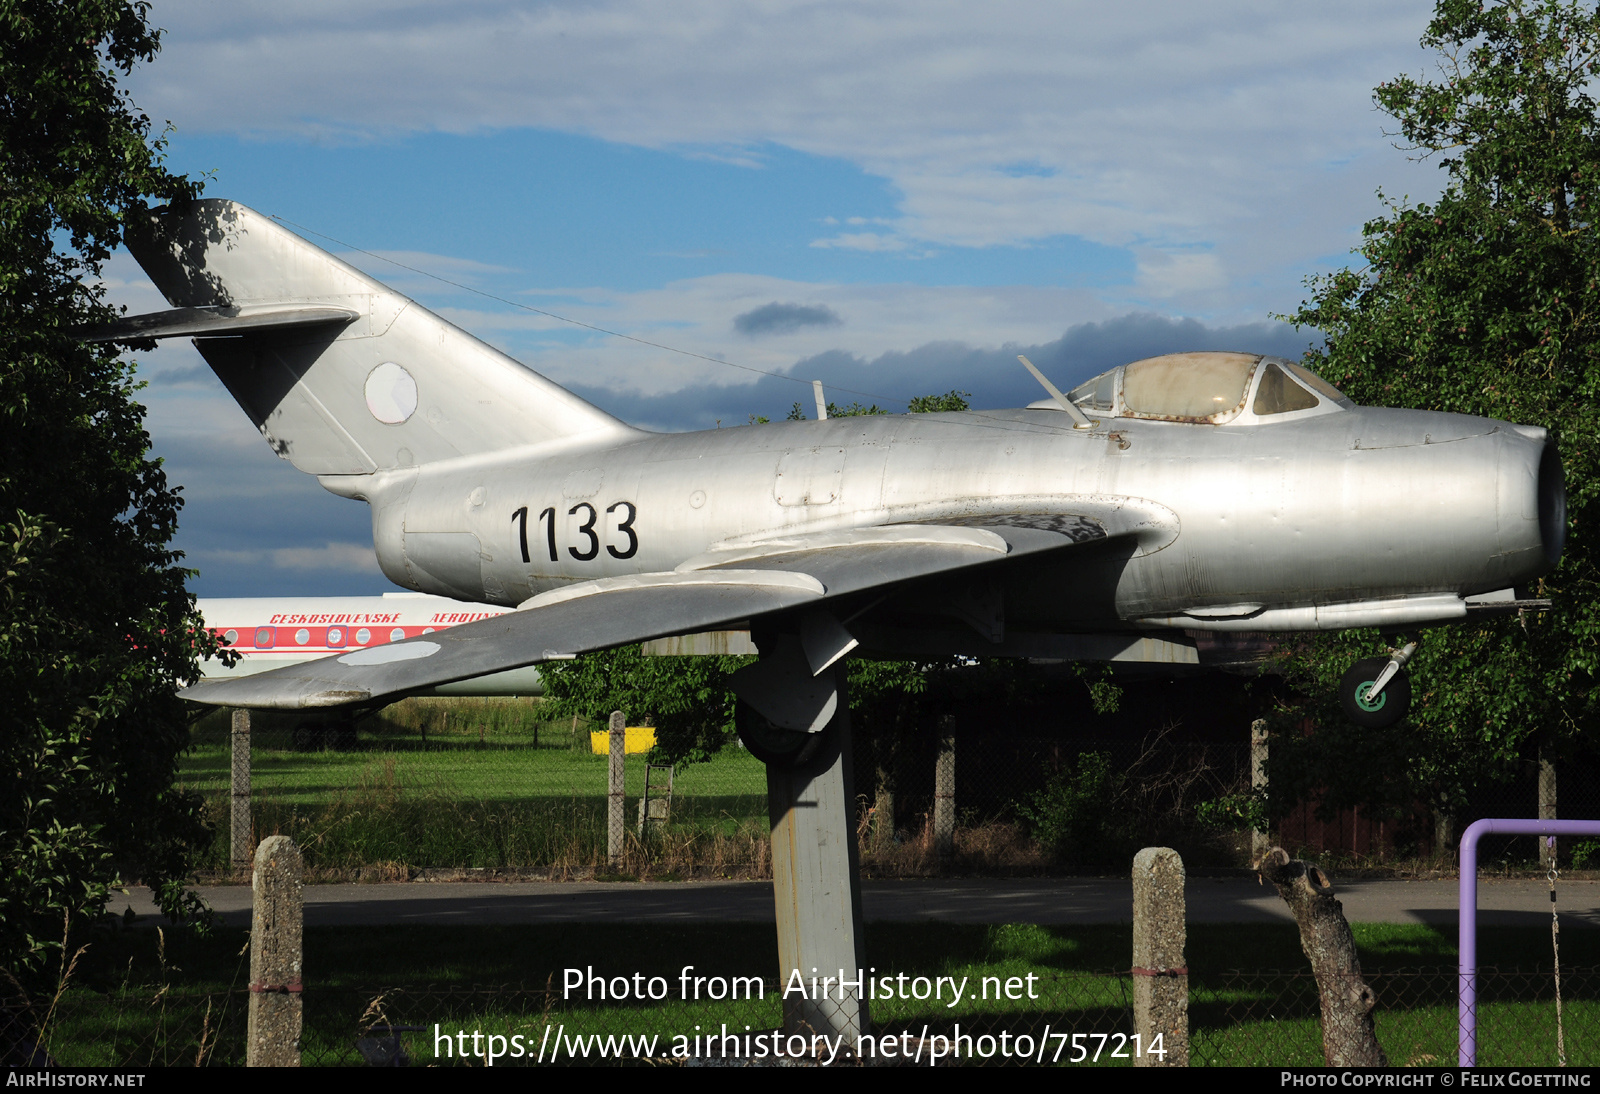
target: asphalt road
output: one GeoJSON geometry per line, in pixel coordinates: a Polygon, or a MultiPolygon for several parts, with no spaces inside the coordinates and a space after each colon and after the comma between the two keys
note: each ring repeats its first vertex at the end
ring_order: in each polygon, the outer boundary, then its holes
{"type": "MultiPolygon", "coordinates": [[[[672,883],[520,882],[429,882],[319,885],[305,888],[305,921],[308,926],[404,924],[474,925],[579,922],[775,922],[771,882],[716,881],[672,883]]],[[[1072,879],[866,881],[863,886],[864,916],[871,921],[908,922],[1082,924],[1131,921],[1131,882],[1125,879],[1072,879]]],[[[1361,922],[1456,924],[1457,881],[1358,880],[1334,881],[1349,920],[1361,922]]],[[[1250,879],[1198,879],[1187,882],[1187,917],[1192,922],[1264,923],[1291,920],[1277,892],[1250,879]]],[[[1549,924],[1548,884],[1542,880],[1482,880],[1479,884],[1480,924],[1549,924]]],[[[1600,927],[1600,880],[1560,881],[1557,901],[1564,927],[1600,927]]],[[[197,890],[228,924],[249,924],[250,886],[207,886],[197,890]]],[[[148,889],[134,887],[127,895],[114,894],[107,910],[120,915],[127,907],[143,917],[158,914],[148,889]]]]}

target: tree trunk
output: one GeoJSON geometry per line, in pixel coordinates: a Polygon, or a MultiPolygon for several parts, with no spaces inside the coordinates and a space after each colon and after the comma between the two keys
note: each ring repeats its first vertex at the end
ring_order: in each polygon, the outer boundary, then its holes
{"type": "Polygon", "coordinates": [[[1273,847],[1257,866],[1260,876],[1273,883],[1290,908],[1299,927],[1303,949],[1309,960],[1319,989],[1325,1063],[1333,1067],[1387,1067],[1387,1059],[1376,1037],[1373,1015],[1376,997],[1363,979],[1352,933],[1330,882],[1317,866],[1293,859],[1281,847],[1273,847]]]}
{"type": "Polygon", "coordinates": [[[874,727],[873,748],[875,763],[875,778],[873,820],[871,831],[871,844],[875,851],[886,852],[893,846],[896,832],[896,798],[899,752],[906,705],[903,700],[897,706],[892,720],[881,721],[874,727]]]}
{"type": "MultiPolygon", "coordinates": [[[[1543,820],[1555,820],[1558,814],[1557,791],[1558,786],[1554,747],[1546,743],[1540,745],[1538,752],[1537,807],[1537,818],[1543,820]]],[[[1555,862],[1556,848],[1554,838],[1539,840],[1541,868],[1548,871],[1555,862]]]]}

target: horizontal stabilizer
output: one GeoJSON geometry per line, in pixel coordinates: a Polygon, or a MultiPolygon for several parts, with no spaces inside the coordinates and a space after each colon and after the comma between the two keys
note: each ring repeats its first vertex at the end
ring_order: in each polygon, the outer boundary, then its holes
{"type": "Polygon", "coordinates": [[[270,330],[314,327],[333,324],[346,325],[361,316],[349,308],[305,303],[263,305],[190,307],[125,317],[115,322],[85,329],[82,337],[85,342],[121,342],[182,336],[201,337],[229,336],[270,330]]]}

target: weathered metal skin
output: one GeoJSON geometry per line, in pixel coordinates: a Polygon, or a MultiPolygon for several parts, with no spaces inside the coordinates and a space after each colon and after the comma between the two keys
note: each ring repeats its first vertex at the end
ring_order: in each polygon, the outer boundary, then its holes
{"type": "Polygon", "coordinates": [[[1204,628],[1228,616],[1174,618],[1188,612],[1234,608],[1253,630],[1317,628],[1273,623],[1272,610],[1438,593],[1459,597],[1525,583],[1548,569],[1560,542],[1540,520],[1560,483],[1546,472],[1542,499],[1540,465],[1557,457],[1540,430],[1456,415],[1368,407],[1266,424],[1219,426],[1109,418],[1093,431],[1074,431],[1060,411],[1040,410],[851,418],[660,435],[537,458],[467,458],[387,475],[322,480],[331,489],[371,500],[379,559],[391,579],[422,591],[511,605],[570,581],[665,570],[720,543],[883,524],[948,522],[1020,514],[1039,519],[1081,513],[1085,497],[1128,499],[1160,515],[1134,543],[1108,542],[1050,566],[1027,567],[1004,584],[1007,625],[1094,630],[1149,625],[1204,628]],[[629,538],[615,533],[627,510],[617,504],[632,503],[637,550],[625,559],[629,538]],[[523,564],[517,510],[527,509],[530,562],[523,564]],[[600,549],[579,530],[591,515],[594,508],[600,549]],[[809,495],[782,481],[822,483],[809,495]]]}
{"type": "Polygon", "coordinates": [[[277,453],[336,493],[371,503],[376,554],[391,580],[421,592],[511,606],[570,583],[725,564],[705,553],[779,538],[911,524],[1049,529],[1068,547],[913,580],[857,574],[855,588],[874,590],[832,610],[873,633],[951,625],[994,645],[1015,636],[1223,630],[1298,631],[1379,625],[1397,629],[1463,618],[1465,597],[1528,583],[1558,560],[1566,517],[1559,459],[1544,429],[1458,415],[1359,407],[1290,363],[1243,354],[1172,355],[1115,369],[1075,391],[1089,429],[1050,401],[1017,410],[833,419],[661,435],[633,429],[262,216],[234,203],[206,200],[130,227],[129,245],[177,311],[127,320],[125,336],[189,335],[277,453]]]}

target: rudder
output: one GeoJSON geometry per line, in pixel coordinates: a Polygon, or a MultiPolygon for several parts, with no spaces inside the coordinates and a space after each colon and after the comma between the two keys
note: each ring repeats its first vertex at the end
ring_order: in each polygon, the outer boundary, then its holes
{"type": "Polygon", "coordinates": [[[309,474],[336,476],[356,475],[566,439],[576,444],[621,440],[635,430],[271,220],[236,202],[208,199],[151,213],[127,231],[127,246],[163,294],[190,322],[160,330],[160,317],[145,317],[147,335],[194,333],[197,348],[278,454],[309,474]],[[216,331],[195,331],[194,315],[215,321],[216,331]]]}

